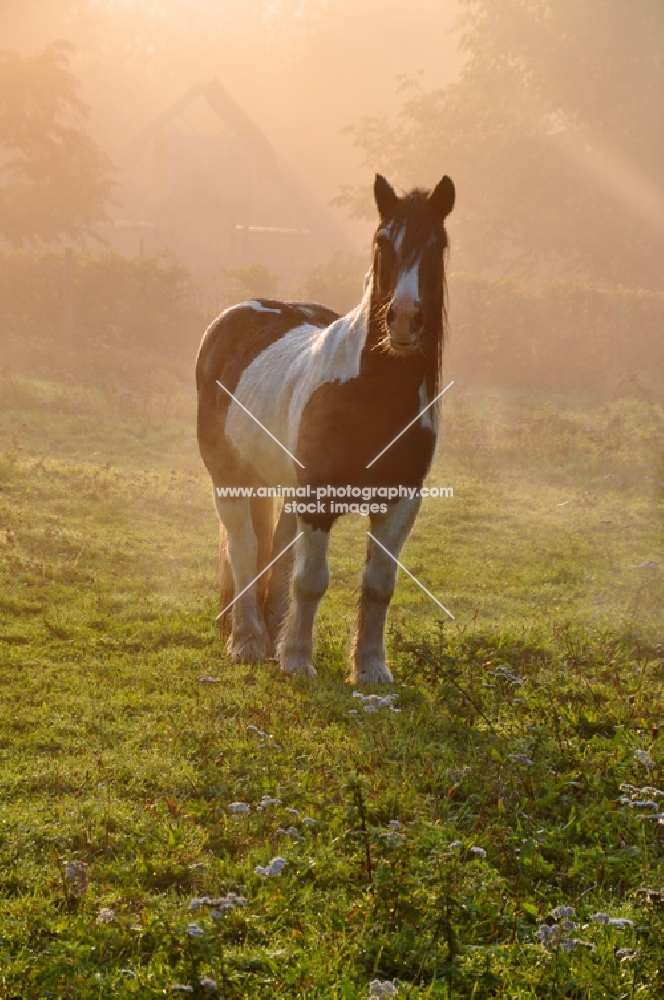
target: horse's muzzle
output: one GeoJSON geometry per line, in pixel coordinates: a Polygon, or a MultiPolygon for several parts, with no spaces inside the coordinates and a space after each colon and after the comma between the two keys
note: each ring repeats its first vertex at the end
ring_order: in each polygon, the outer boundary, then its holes
{"type": "Polygon", "coordinates": [[[387,312],[386,321],[391,345],[395,350],[406,352],[414,350],[417,345],[418,339],[423,326],[423,313],[419,301],[410,299],[402,300],[394,299],[387,312]]]}

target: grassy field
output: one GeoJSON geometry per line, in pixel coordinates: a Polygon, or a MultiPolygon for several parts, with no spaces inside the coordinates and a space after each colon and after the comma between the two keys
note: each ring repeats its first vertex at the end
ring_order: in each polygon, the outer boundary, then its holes
{"type": "Polygon", "coordinates": [[[217,529],[209,484],[196,451],[189,370],[111,352],[52,355],[37,347],[21,367],[4,359],[0,399],[0,998],[204,996],[357,1000],[373,994],[406,998],[657,998],[664,995],[664,792],[663,521],[663,413],[655,400],[625,396],[604,402],[481,393],[456,385],[444,400],[444,438],[430,483],[454,488],[454,498],[426,501],[401,559],[456,617],[451,622],[406,576],[401,576],[390,614],[389,654],[396,680],[393,701],[374,710],[347,685],[347,652],[368,523],[347,517],[332,534],[332,580],[318,625],[317,681],[284,679],[274,664],[230,666],[214,624],[217,529]],[[279,875],[259,874],[276,856],[287,860],[279,875]]]}

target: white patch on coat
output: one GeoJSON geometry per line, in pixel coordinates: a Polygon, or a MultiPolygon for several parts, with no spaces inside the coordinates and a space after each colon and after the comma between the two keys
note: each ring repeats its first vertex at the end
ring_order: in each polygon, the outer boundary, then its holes
{"type": "Polygon", "coordinates": [[[266,307],[256,300],[250,300],[242,304],[250,307],[256,312],[281,314],[281,309],[275,308],[266,307]]]}
{"type": "MultiPolygon", "coordinates": [[[[313,392],[325,383],[345,382],[358,376],[362,350],[367,336],[370,304],[370,286],[359,306],[324,329],[310,324],[303,324],[291,330],[257,356],[245,370],[234,393],[238,400],[292,453],[296,450],[302,413],[313,392]]],[[[226,421],[226,435],[242,459],[257,469],[266,482],[293,486],[296,482],[293,462],[236,403],[231,402],[226,421]]]]}
{"type": "MultiPolygon", "coordinates": [[[[434,407],[430,407],[422,415],[420,419],[420,426],[431,430],[435,432],[437,428],[435,425],[436,419],[436,415],[433,411],[437,408],[434,403],[434,407]]],[[[419,389],[420,410],[423,410],[428,405],[429,401],[427,392],[426,379],[423,379],[419,389]]]]}

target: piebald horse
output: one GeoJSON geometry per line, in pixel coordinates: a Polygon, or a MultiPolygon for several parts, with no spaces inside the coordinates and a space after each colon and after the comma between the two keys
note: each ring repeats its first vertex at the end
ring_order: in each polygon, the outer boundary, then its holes
{"type": "Polygon", "coordinates": [[[398,557],[420,507],[419,491],[433,459],[438,425],[437,406],[424,410],[439,392],[444,331],[445,253],[448,241],[444,222],[454,206],[455,188],[446,175],[430,193],[416,188],[400,198],[385,179],[377,174],[373,190],[380,220],[373,241],[373,261],[361,303],[342,318],[322,305],[261,299],[244,302],[223,312],[205,332],[197,358],[198,438],[201,456],[212,478],[221,531],[222,607],[234,600],[228,650],[233,662],[256,662],[276,654],[285,673],[314,676],[313,629],[318,605],[329,583],[328,548],[330,529],[340,512],[314,499],[328,486],[342,488],[402,487],[400,496],[372,508],[369,538],[352,657],[351,682],[360,683],[392,682],[383,647],[385,619],[396,581],[398,557]],[[293,513],[293,504],[283,504],[279,515],[267,487],[292,487],[309,496],[293,513]],[[374,462],[377,455],[413,420],[413,424],[374,462]],[[256,576],[275,559],[274,565],[255,582],[256,576]]]}

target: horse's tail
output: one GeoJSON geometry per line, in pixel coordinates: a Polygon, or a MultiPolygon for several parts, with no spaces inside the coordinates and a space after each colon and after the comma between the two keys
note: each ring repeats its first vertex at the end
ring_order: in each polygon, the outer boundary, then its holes
{"type": "MultiPolygon", "coordinates": [[[[257,566],[257,572],[261,574],[272,558],[272,544],[276,523],[276,502],[274,498],[252,497],[250,502],[252,522],[258,545],[257,566]]],[[[264,606],[268,590],[270,573],[263,573],[257,583],[258,602],[260,606],[264,606]]]]}

